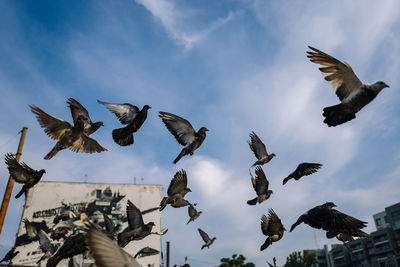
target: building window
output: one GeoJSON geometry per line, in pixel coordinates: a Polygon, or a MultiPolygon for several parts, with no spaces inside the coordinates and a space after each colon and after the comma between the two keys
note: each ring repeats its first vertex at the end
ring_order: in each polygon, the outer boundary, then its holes
{"type": "Polygon", "coordinates": [[[378,227],[382,225],[382,221],[381,218],[378,218],[374,221],[376,221],[376,224],[378,227]]]}
{"type": "Polygon", "coordinates": [[[388,222],[386,214],[384,217],[384,221],[387,225],[388,222]]]}
{"type": "Polygon", "coordinates": [[[396,211],[395,211],[391,213],[393,220],[400,219],[400,210],[396,211]]]}
{"type": "Polygon", "coordinates": [[[102,190],[96,190],[96,198],[101,198],[102,190]]]}

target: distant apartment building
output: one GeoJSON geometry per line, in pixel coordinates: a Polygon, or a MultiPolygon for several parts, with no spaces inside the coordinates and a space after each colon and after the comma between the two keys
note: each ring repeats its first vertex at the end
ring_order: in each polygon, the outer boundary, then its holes
{"type": "Polygon", "coordinates": [[[383,211],[374,215],[373,216],[377,231],[372,232],[370,237],[359,239],[346,243],[346,245],[341,244],[329,245],[325,245],[323,249],[315,250],[318,264],[317,267],[348,267],[352,266],[356,267],[360,266],[367,267],[400,267],[400,203],[398,203],[388,207],[383,211]]]}

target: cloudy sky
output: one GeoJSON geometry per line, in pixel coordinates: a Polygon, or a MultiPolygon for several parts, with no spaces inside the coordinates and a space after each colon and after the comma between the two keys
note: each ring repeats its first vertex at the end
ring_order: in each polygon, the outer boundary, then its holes
{"type": "MultiPolygon", "coordinates": [[[[0,131],[0,154],[15,152],[19,138],[18,133],[24,125],[29,128],[22,157],[32,168],[47,170],[43,180],[130,183],[136,178],[139,183],[162,184],[165,191],[174,173],[182,167],[187,170],[191,192],[186,196],[204,212],[196,222],[187,225],[187,209],[166,208],[162,215],[162,225],[170,229],[162,241],[171,241],[172,263],[183,263],[185,255],[193,266],[214,266],[223,258],[240,252],[260,267],[275,256],[281,265],[291,251],[321,247],[328,242],[323,232],[301,225],[263,252],[258,249],[265,239],[260,230],[260,216],[270,208],[274,209],[287,229],[306,210],[327,201],[334,201],[340,210],[368,222],[367,233],[376,229],[371,215],[400,200],[400,104],[399,78],[400,64],[400,2],[396,0],[372,1],[273,1],[246,0],[196,1],[166,0],[132,0],[128,1],[0,1],[0,131]],[[307,60],[306,53],[309,44],[349,63],[362,81],[373,83],[381,79],[391,86],[385,90],[352,121],[335,128],[329,128],[323,123],[322,108],[339,102],[329,84],[324,81],[316,66],[307,60]],[[71,121],[66,99],[74,97],[88,109],[93,121],[103,120],[105,126],[92,136],[110,151],[94,155],[62,151],[49,162],[42,158],[56,143],[47,137],[28,108],[28,104],[35,104],[52,115],[71,121]],[[114,115],[97,103],[96,99],[119,103],[129,102],[140,107],[146,104],[152,106],[147,120],[135,137],[135,145],[121,148],[111,139],[111,130],[121,126],[114,115]],[[251,131],[255,131],[276,157],[264,167],[274,195],[261,205],[249,206],[245,202],[254,196],[248,172],[249,166],[256,160],[246,142],[251,131]],[[157,116],[158,111],[167,111],[188,119],[196,129],[205,126],[210,130],[205,141],[192,157],[186,157],[176,165],[171,164],[181,148],[157,116]],[[319,172],[297,182],[291,181],[283,187],[282,181],[300,162],[319,162],[324,165],[319,172]],[[211,249],[201,250],[202,241],[197,231],[198,226],[217,238],[211,249]]],[[[13,243],[24,200],[12,198],[0,242],[0,252],[5,253],[13,243]]],[[[0,170],[1,179],[0,190],[5,190],[8,174],[4,162],[0,170]]],[[[16,184],[13,195],[21,188],[16,184]]]]}

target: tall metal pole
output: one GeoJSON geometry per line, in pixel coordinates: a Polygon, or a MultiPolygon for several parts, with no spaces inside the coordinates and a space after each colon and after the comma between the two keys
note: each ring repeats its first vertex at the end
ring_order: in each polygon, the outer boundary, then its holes
{"type": "MultiPolygon", "coordinates": [[[[1,207],[0,214],[0,235],[2,230],[7,211],[11,196],[14,184],[14,179],[10,176],[9,175],[8,183],[4,195],[1,207]]],[[[22,150],[28,128],[27,127],[23,127],[21,137],[19,143],[17,152],[16,157],[18,163],[22,154],[22,150]]]]}
{"type": "Polygon", "coordinates": [[[170,242],[168,241],[167,240],[166,245],[167,245],[166,252],[167,253],[166,258],[166,267],[170,267],[170,242]]]}

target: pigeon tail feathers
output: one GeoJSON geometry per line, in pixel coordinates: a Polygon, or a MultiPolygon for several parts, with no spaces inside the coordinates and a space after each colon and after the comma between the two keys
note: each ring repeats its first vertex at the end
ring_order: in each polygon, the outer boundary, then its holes
{"type": "Polygon", "coordinates": [[[264,243],[264,244],[261,245],[260,250],[261,251],[262,251],[269,247],[270,243],[270,238],[268,237],[264,243]]]}
{"type": "Polygon", "coordinates": [[[185,149],[182,149],[182,151],[180,153],[173,162],[175,164],[186,154],[185,151],[186,153],[185,149]]]}
{"type": "Polygon", "coordinates": [[[251,200],[249,200],[248,199],[247,204],[252,205],[256,205],[257,201],[258,201],[258,197],[255,198],[251,200]]]}
{"type": "Polygon", "coordinates": [[[59,148],[58,150],[57,144],[44,158],[44,159],[49,160],[56,155],[59,151],[59,148]]]}
{"type": "Polygon", "coordinates": [[[334,127],[338,125],[342,124],[355,118],[355,113],[350,112],[350,113],[345,111],[347,110],[344,109],[342,104],[338,104],[338,105],[331,106],[329,107],[325,107],[323,110],[323,116],[325,117],[324,121],[329,127],[334,126],[334,127]]]}
{"type": "Polygon", "coordinates": [[[112,132],[112,136],[114,141],[118,144],[122,146],[128,146],[134,143],[134,137],[132,132],[126,130],[126,127],[121,127],[123,128],[114,129],[112,132]]]}
{"type": "Polygon", "coordinates": [[[23,186],[19,193],[14,197],[17,199],[20,197],[21,197],[21,196],[24,192],[26,195],[26,190],[25,186],[23,186]]]}

